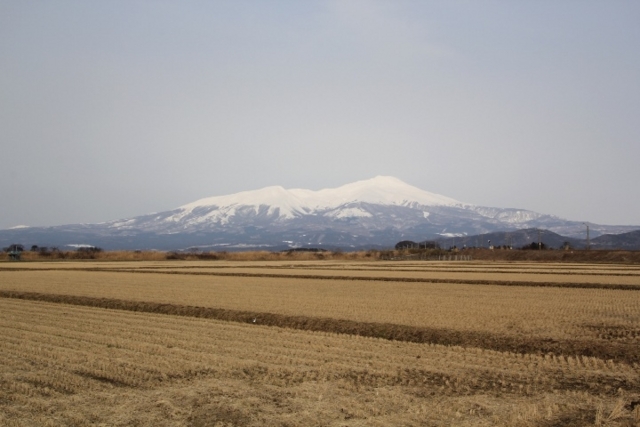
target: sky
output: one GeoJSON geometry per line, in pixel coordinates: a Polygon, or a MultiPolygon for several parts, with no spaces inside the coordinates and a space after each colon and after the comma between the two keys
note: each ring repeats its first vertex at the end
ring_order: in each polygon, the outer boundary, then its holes
{"type": "Polygon", "coordinates": [[[41,226],[100,222],[173,209],[201,198],[278,185],[288,188],[331,188],[380,175],[391,175],[419,188],[472,204],[527,209],[568,219],[615,225],[640,225],[640,2],[630,1],[402,1],[353,0],[333,1],[165,1],[159,0],[65,1],[0,0],[0,169],[4,178],[0,188],[0,230],[18,225],[41,226]]]}

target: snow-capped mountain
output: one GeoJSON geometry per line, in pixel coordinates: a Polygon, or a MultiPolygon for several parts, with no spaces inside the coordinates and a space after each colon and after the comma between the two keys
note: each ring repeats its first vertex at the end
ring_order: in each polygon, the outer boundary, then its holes
{"type": "MultiPolygon", "coordinates": [[[[258,247],[273,248],[315,246],[336,247],[391,246],[403,239],[421,240],[447,236],[460,236],[530,228],[543,228],[568,236],[583,237],[585,228],[582,222],[564,220],[558,217],[520,209],[505,209],[471,205],[409,185],[394,177],[380,176],[371,179],[355,182],[337,188],[315,191],[303,189],[286,189],[276,186],[228,195],[204,198],[169,211],[102,223],[40,228],[24,228],[0,231],[0,244],[23,237],[22,243],[57,246],[89,243],[108,249],[142,249],[146,248],[177,249],[196,246],[213,249],[240,247],[258,247]]],[[[625,226],[616,227],[591,224],[591,238],[604,233],[622,233],[638,228],[625,226]]]]}
{"type": "Polygon", "coordinates": [[[187,228],[198,228],[225,225],[238,219],[249,219],[266,218],[279,222],[302,218],[306,216],[324,216],[335,219],[345,218],[372,217],[372,213],[363,208],[363,204],[417,208],[435,206],[463,206],[459,201],[413,187],[394,177],[379,176],[372,179],[348,184],[338,188],[315,191],[303,189],[293,189],[289,190],[276,186],[224,196],[205,198],[180,207],[171,216],[161,219],[162,222],[153,225],[169,224],[173,226],[179,224],[187,228]]]}

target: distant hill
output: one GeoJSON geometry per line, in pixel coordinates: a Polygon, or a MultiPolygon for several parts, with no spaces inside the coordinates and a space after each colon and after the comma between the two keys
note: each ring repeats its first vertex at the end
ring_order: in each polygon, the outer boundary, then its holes
{"type": "Polygon", "coordinates": [[[482,247],[486,248],[490,245],[497,246],[510,246],[514,248],[520,248],[527,245],[540,242],[549,248],[558,249],[564,247],[565,243],[574,248],[582,248],[587,245],[583,240],[560,235],[551,231],[533,228],[523,230],[501,231],[471,236],[441,238],[436,240],[442,248],[449,248],[455,245],[457,248],[468,247],[482,247]]]}
{"type": "MultiPolygon", "coordinates": [[[[493,232],[470,236],[440,238],[435,240],[441,247],[447,249],[453,246],[460,248],[465,247],[486,247],[490,244],[494,246],[511,246],[516,249],[532,243],[538,243],[538,239],[549,248],[556,249],[563,248],[566,242],[571,248],[582,249],[587,247],[587,239],[578,239],[561,235],[548,230],[540,230],[540,234],[536,228],[521,230],[493,232]]],[[[640,229],[629,232],[618,234],[606,234],[589,240],[591,249],[624,250],[640,250],[640,229]]]]}
{"type": "Polygon", "coordinates": [[[594,249],[617,249],[640,250],[640,229],[635,231],[619,234],[607,234],[591,239],[591,247],[594,249]]]}

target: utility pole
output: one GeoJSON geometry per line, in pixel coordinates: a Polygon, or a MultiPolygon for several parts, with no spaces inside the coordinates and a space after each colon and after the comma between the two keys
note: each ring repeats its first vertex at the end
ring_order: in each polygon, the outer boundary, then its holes
{"type": "Polygon", "coordinates": [[[538,234],[538,250],[541,250],[541,230],[539,229],[537,230],[538,234]]]}
{"type": "Polygon", "coordinates": [[[590,244],[589,229],[589,225],[585,223],[583,223],[586,227],[587,244],[586,249],[589,250],[590,250],[590,244]]]}

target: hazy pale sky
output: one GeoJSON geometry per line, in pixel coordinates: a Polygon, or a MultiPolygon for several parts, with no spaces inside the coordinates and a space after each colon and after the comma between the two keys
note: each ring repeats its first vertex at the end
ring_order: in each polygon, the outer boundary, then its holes
{"type": "Polygon", "coordinates": [[[522,208],[595,223],[640,225],[640,1],[296,1],[56,1],[0,0],[0,169],[4,178],[0,188],[0,229],[22,224],[35,226],[98,222],[171,209],[196,199],[277,185],[318,190],[380,175],[391,175],[417,187],[476,205],[522,208]]]}

